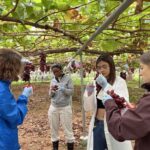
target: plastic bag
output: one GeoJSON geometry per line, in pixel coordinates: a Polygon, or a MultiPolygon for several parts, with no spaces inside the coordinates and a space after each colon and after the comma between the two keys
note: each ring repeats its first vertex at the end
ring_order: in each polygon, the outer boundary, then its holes
{"type": "Polygon", "coordinates": [[[85,111],[93,111],[95,107],[95,94],[94,89],[95,91],[95,86],[92,84],[90,84],[86,86],[83,96],[84,106],[85,111]]]}

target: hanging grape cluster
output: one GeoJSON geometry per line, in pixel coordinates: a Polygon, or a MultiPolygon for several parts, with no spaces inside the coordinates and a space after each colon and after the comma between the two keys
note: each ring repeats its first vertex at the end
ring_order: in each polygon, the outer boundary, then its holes
{"type": "Polygon", "coordinates": [[[35,71],[35,66],[31,64],[33,63],[29,63],[27,62],[24,67],[24,70],[22,80],[28,82],[26,81],[30,81],[30,73],[31,71],[35,71]]]}
{"type": "Polygon", "coordinates": [[[41,72],[43,72],[47,70],[46,63],[46,53],[45,55],[42,51],[40,54],[40,68],[41,72]]]}

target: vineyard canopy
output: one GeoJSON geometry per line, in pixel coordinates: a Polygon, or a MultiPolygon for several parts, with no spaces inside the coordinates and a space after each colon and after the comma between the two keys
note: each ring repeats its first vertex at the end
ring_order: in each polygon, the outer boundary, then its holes
{"type": "MultiPolygon", "coordinates": [[[[122,0],[55,0],[0,0],[0,47],[6,47],[13,48],[20,52],[25,56],[29,57],[32,59],[36,60],[39,55],[41,51],[55,58],[60,55],[57,53],[62,53],[60,59],[69,57],[83,45],[96,30],[107,18],[113,11],[116,8],[124,1],[122,0]]],[[[126,53],[140,54],[144,51],[150,49],[150,0],[137,0],[106,29],[103,33],[98,36],[89,44],[87,49],[84,50],[85,54],[88,55],[99,54],[103,52],[108,52],[111,54],[117,54],[115,55],[126,53]]]]}

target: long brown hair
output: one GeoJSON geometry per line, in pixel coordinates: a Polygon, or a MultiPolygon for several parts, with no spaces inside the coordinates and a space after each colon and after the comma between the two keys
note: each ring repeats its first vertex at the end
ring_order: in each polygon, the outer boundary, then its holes
{"type": "Polygon", "coordinates": [[[110,55],[106,54],[103,54],[99,56],[96,62],[96,68],[98,64],[98,63],[102,61],[107,62],[109,65],[110,69],[110,73],[108,79],[107,79],[110,84],[113,85],[114,81],[115,83],[116,76],[116,72],[115,65],[113,59],[110,55]]]}
{"type": "Polygon", "coordinates": [[[0,80],[9,80],[11,81],[18,80],[18,76],[20,72],[22,67],[22,63],[21,62],[22,56],[18,53],[13,50],[5,48],[1,48],[3,49],[0,49],[0,80]]]}

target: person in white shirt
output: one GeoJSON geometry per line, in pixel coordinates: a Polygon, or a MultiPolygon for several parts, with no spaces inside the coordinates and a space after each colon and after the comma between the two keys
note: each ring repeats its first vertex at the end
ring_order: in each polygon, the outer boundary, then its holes
{"type": "MultiPolygon", "coordinates": [[[[101,100],[101,98],[105,92],[106,91],[103,91],[101,87],[94,80],[93,85],[93,92],[89,94],[87,90],[89,89],[88,86],[84,94],[84,107],[85,111],[91,111],[93,112],[93,116],[92,116],[89,128],[89,133],[88,137],[87,150],[132,150],[132,146],[131,141],[120,142],[116,141],[108,131],[107,125],[106,123],[105,112],[103,104],[101,100]]],[[[129,96],[127,87],[126,83],[121,77],[117,76],[116,75],[115,69],[115,65],[112,57],[106,54],[102,54],[104,55],[100,55],[96,62],[96,66],[97,72],[102,74],[106,77],[108,82],[112,85],[112,89],[120,96],[125,98],[127,102],[128,100],[129,102],[129,96]]]]}

